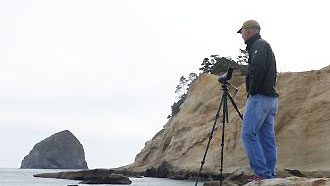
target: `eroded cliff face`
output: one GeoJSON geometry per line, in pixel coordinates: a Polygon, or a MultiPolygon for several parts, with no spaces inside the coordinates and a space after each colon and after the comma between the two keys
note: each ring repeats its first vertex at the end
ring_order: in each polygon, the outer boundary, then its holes
{"type": "MultiPolygon", "coordinates": [[[[285,168],[307,170],[330,170],[330,66],[321,70],[295,73],[279,73],[277,89],[280,95],[279,102],[279,111],[276,118],[276,141],[278,149],[278,168],[285,168]]],[[[195,171],[199,169],[201,162],[220,101],[222,92],[216,76],[208,74],[203,74],[194,82],[190,88],[185,102],[182,104],[180,112],[167,123],[162,130],[155,135],[150,141],[146,142],[145,146],[135,158],[135,162],[128,166],[136,170],[144,170],[151,167],[156,167],[162,162],[166,161],[178,169],[185,169],[191,171],[195,171]]],[[[224,170],[231,170],[236,167],[249,166],[242,146],[240,134],[241,130],[241,120],[229,101],[229,122],[225,128],[225,137],[224,170]]],[[[222,125],[220,117],[211,143],[203,170],[210,172],[218,172],[220,167],[220,145],[222,125]]],[[[240,110],[243,114],[246,100],[244,77],[238,76],[234,76],[231,83],[239,87],[239,91],[234,98],[237,103],[240,110]]],[[[231,94],[234,95],[234,91],[230,90],[231,94]]]]}

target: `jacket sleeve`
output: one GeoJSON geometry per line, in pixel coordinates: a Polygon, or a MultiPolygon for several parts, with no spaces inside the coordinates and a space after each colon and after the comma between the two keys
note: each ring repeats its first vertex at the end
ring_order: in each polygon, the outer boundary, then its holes
{"type": "Polygon", "coordinates": [[[265,75],[268,49],[267,43],[260,41],[261,42],[256,41],[259,42],[255,44],[255,47],[253,47],[250,63],[249,86],[249,95],[253,95],[257,93],[260,88],[260,87],[265,75]]]}

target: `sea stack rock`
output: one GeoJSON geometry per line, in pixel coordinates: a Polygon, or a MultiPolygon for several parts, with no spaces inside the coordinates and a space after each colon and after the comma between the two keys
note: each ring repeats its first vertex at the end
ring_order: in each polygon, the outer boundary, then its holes
{"type": "Polygon", "coordinates": [[[65,131],[58,132],[36,144],[30,152],[22,161],[20,168],[25,169],[88,169],[87,163],[85,160],[85,155],[84,150],[82,145],[76,137],[69,131],[65,129],[65,131]]]}

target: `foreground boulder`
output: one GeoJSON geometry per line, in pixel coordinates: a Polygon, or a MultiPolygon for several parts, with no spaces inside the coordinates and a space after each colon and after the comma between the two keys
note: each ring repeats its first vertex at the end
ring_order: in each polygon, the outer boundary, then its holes
{"type": "MultiPolygon", "coordinates": [[[[225,175],[222,185],[227,186],[325,186],[330,185],[330,171],[306,171],[302,172],[298,170],[291,170],[287,169],[283,170],[278,170],[277,178],[271,179],[267,179],[260,181],[254,181],[250,182],[249,179],[253,176],[253,172],[247,168],[241,168],[230,174],[225,175]],[[294,176],[298,174],[300,176],[294,176]]],[[[203,186],[217,186],[221,185],[219,180],[213,181],[205,181],[203,186]]]]}
{"type": "Polygon", "coordinates": [[[92,170],[74,171],[65,172],[49,173],[36,174],[34,177],[49,178],[65,179],[76,180],[82,180],[81,184],[124,184],[128,185],[132,183],[132,182],[128,177],[121,174],[118,174],[115,170],[107,169],[96,169],[92,170]]]}
{"type": "MultiPolygon", "coordinates": [[[[259,182],[253,181],[243,185],[244,186],[326,186],[330,185],[330,179],[326,178],[313,178],[313,179],[294,177],[289,177],[284,179],[282,178],[277,178],[273,179],[263,180],[259,182]]],[[[219,186],[221,182],[217,181],[212,181],[208,182],[204,182],[203,186],[219,186]]],[[[241,185],[233,182],[224,181],[222,185],[227,186],[239,186],[241,185]]]]}
{"type": "Polygon", "coordinates": [[[278,178],[266,180],[260,181],[262,182],[251,182],[243,186],[281,186],[283,185],[288,186],[325,186],[330,185],[330,179],[328,178],[316,178],[310,179],[306,178],[294,177],[289,177],[285,179],[278,178]]]}
{"type": "Polygon", "coordinates": [[[66,130],[55,134],[43,140],[35,145],[28,155],[23,158],[20,168],[25,169],[88,169],[87,163],[85,159],[85,155],[84,150],[82,145],[76,137],[75,137],[70,131],[66,130]]]}

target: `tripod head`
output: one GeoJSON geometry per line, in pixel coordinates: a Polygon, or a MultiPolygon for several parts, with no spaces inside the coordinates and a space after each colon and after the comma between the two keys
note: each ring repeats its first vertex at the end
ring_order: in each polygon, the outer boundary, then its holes
{"type": "Polygon", "coordinates": [[[228,69],[226,73],[218,77],[218,82],[222,84],[228,84],[228,82],[226,82],[232,78],[232,74],[234,69],[234,67],[230,65],[228,65],[228,69]]]}
{"type": "Polygon", "coordinates": [[[234,97],[235,97],[238,91],[238,88],[234,86],[234,85],[227,81],[230,80],[232,77],[232,75],[234,68],[232,65],[228,65],[228,69],[226,73],[218,77],[218,82],[222,84],[222,88],[224,91],[228,91],[227,85],[231,85],[235,90],[234,97]]]}

